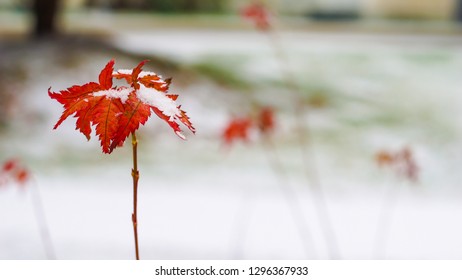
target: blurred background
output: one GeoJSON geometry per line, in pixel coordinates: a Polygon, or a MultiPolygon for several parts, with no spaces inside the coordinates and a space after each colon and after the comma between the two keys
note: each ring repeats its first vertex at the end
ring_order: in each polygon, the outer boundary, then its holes
{"type": "Polygon", "coordinates": [[[57,130],[52,129],[62,112],[62,107],[48,97],[47,88],[57,91],[73,85],[97,80],[99,72],[110,59],[116,59],[116,68],[130,69],[146,58],[151,61],[144,68],[174,79],[170,92],[180,94],[178,102],[188,114],[197,130],[196,136],[186,132],[187,142],[177,138],[166,124],[154,116],[139,131],[139,216],[140,254],[145,259],[462,259],[462,171],[462,142],[460,109],[462,105],[462,0],[288,0],[284,1],[210,0],[0,0],[0,162],[16,157],[29,169],[31,179],[23,189],[11,182],[0,185],[0,259],[47,259],[35,213],[33,189],[39,191],[56,257],[60,259],[133,259],[131,149],[129,143],[108,155],[102,154],[96,136],[88,142],[75,128],[75,119],[70,118],[57,130]],[[274,109],[275,126],[269,147],[265,136],[250,130],[247,140],[226,145],[222,135],[230,120],[237,117],[254,116],[263,105],[274,109]],[[263,5],[270,16],[270,29],[260,29],[241,13],[248,5],[263,5]],[[299,142],[300,124],[307,141],[299,142]]]}

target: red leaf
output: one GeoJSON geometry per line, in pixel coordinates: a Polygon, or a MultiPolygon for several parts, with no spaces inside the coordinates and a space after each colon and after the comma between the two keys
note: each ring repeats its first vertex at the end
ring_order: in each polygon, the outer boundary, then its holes
{"type": "Polygon", "coordinates": [[[234,141],[239,140],[247,141],[248,139],[250,129],[252,125],[252,120],[249,118],[236,118],[232,120],[231,120],[227,126],[226,127],[223,134],[223,139],[227,145],[232,144],[234,141]]]}
{"type": "Polygon", "coordinates": [[[162,80],[160,76],[152,72],[142,71],[138,68],[143,65],[140,63],[132,72],[132,79],[136,79],[136,83],[143,84],[137,88],[137,96],[141,101],[150,106],[152,110],[158,117],[167,122],[174,131],[181,139],[185,140],[185,136],[183,134],[177,121],[179,121],[185,125],[191,132],[195,133],[195,129],[189,119],[185,112],[180,109],[181,106],[176,106],[175,102],[179,95],[171,94],[165,94],[168,90],[171,82],[171,78],[165,80],[162,80]],[[135,77],[134,73],[138,72],[138,76],[135,77]],[[163,108],[162,106],[165,106],[169,108],[163,108]],[[168,109],[169,113],[165,113],[168,109]],[[168,100],[172,100],[169,103],[168,100]]]}
{"type": "Polygon", "coordinates": [[[10,180],[20,185],[20,186],[24,186],[26,184],[30,177],[29,172],[17,159],[10,159],[6,161],[5,161],[3,165],[2,169],[0,173],[0,186],[4,185],[5,184],[10,180]]]}
{"type": "Polygon", "coordinates": [[[118,127],[118,114],[123,111],[120,98],[116,98],[117,94],[127,89],[123,88],[111,89],[112,85],[112,77],[114,61],[112,59],[99,74],[99,84],[93,82],[85,84],[81,86],[76,85],[69,88],[58,93],[54,93],[49,90],[49,96],[54,99],[63,104],[64,112],[54,127],[55,130],[64,120],[73,115],[77,118],[76,125],[76,129],[83,133],[89,141],[90,137],[92,124],[96,126],[96,133],[99,137],[103,152],[110,153],[109,147],[118,127]]]}
{"type": "Polygon", "coordinates": [[[249,5],[241,10],[241,14],[243,17],[253,21],[257,28],[265,31],[271,28],[270,18],[270,14],[265,6],[261,3],[257,2],[249,5]]]}
{"type": "Polygon", "coordinates": [[[114,65],[115,61],[114,60],[110,60],[103,70],[101,72],[99,76],[99,82],[102,88],[105,89],[109,89],[111,88],[113,84],[112,80],[112,76],[114,69],[114,65]]]}
{"type": "Polygon", "coordinates": [[[418,177],[419,169],[415,159],[411,150],[409,147],[405,147],[399,151],[393,152],[383,150],[378,152],[376,155],[376,161],[380,167],[388,167],[394,170],[394,171],[398,176],[406,178],[414,182],[418,181],[418,177]]]}
{"type": "Polygon", "coordinates": [[[76,130],[80,130],[79,131],[86,136],[87,140],[90,140],[91,128],[95,108],[98,104],[104,97],[100,97],[98,98],[94,98],[87,102],[90,104],[84,108],[76,112],[75,117],[77,118],[76,125],[76,130]]]}
{"type": "Polygon", "coordinates": [[[151,111],[149,106],[143,103],[136,97],[134,93],[131,93],[128,100],[124,105],[124,112],[119,118],[118,128],[116,134],[112,143],[110,147],[110,152],[122,144],[129,135],[138,129],[140,125],[144,125],[150,116],[151,115],[151,111]]]}
{"type": "Polygon", "coordinates": [[[18,165],[18,160],[16,159],[10,159],[5,162],[4,163],[2,169],[3,172],[11,172],[11,170],[15,169],[18,165]]]}
{"type": "Polygon", "coordinates": [[[274,130],[275,126],[275,121],[274,110],[270,107],[263,107],[259,113],[257,121],[258,127],[263,134],[272,132],[274,130]]]}
{"type": "Polygon", "coordinates": [[[24,186],[29,179],[29,171],[24,168],[20,168],[15,174],[15,178],[17,182],[20,186],[24,186]]]}
{"type": "Polygon", "coordinates": [[[93,93],[101,90],[101,86],[99,84],[91,82],[93,83],[88,83],[81,86],[73,86],[69,88],[58,93],[53,92],[48,89],[49,96],[54,99],[61,103],[65,109],[62,115],[54,127],[55,129],[66,119],[70,116],[81,110],[84,110],[89,104],[89,100],[94,98],[93,93]]]}
{"type": "Polygon", "coordinates": [[[145,123],[151,115],[151,110],[172,127],[175,133],[184,139],[178,121],[185,124],[194,134],[195,130],[185,112],[179,109],[175,102],[179,95],[166,95],[171,79],[164,80],[153,72],[146,72],[141,70],[146,61],[142,61],[132,70],[122,70],[114,71],[114,60],[111,60],[99,74],[99,83],[91,82],[80,86],[76,85],[56,93],[49,90],[49,96],[63,105],[64,109],[63,113],[54,127],[56,129],[65,119],[73,115],[76,119],[76,129],[83,133],[89,140],[92,131],[91,127],[94,126],[104,153],[111,153],[116,147],[121,146],[127,137],[145,123]],[[124,79],[131,87],[113,87],[113,78],[124,79]]]}
{"type": "Polygon", "coordinates": [[[131,77],[132,81],[132,87],[136,88],[134,89],[139,89],[138,78],[139,74],[142,72],[142,68],[147,61],[148,60],[145,60],[141,62],[133,69],[131,77]]]}
{"type": "Polygon", "coordinates": [[[132,70],[120,70],[113,73],[113,77],[119,79],[125,79],[127,83],[132,85],[135,89],[139,89],[139,84],[143,84],[146,87],[155,89],[162,92],[167,92],[169,88],[172,79],[170,78],[164,80],[158,75],[152,72],[146,71],[142,71],[142,68],[147,60],[145,60],[139,64],[132,70]]]}
{"type": "Polygon", "coordinates": [[[375,159],[378,165],[381,167],[392,165],[395,160],[395,159],[394,155],[387,151],[386,151],[382,150],[384,151],[380,151],[375,155],[375,159]]]}
{"type": "Polygon", "coordinates": [[[111,153],[112,151],[110,148],[112,142],[116,135],[118,129],[119,123],[118,124],[119,118],[123,113],[123,105],[119,99],[105,97],[97,105],[94,110],[94,115],[93,122],[96,126],[96,135],[98,135],[102,149],[104,153],[111,153]]]}

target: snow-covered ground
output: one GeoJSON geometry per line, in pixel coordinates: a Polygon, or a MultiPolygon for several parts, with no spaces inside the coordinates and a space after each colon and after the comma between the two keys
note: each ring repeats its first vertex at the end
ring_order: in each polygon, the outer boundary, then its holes
{"type": "MultiPolygon", "coordinates": [[[[140,134],[140,180],[139,225],[141,257],[148,259],[277,259],[328,258],[327,248],[313,202],[319,196],[312,192],[305,180],[303,163],[293,130],[294,126],[291,93],[286,89],[269,41],[262,33],[238,31],[157,30],[114,34],[113,42],[120,48],[139,53],[161,55],[183,63],[186,68],[204,64],[228,71],[252,86],[241,91],[200,79],[188,82],[174,80],[172,91],[180,94],[179,102],[190,116],[199,133],[182,143],[165,124],[153,118],[140,134]],[[254,103],[274,105],[278,111],[278,131],[275,137],[278,154],[285,167],[290,181],[283,180],[267,161],[267,154],[258,140],[225,150],[220,140],[221,131],[231,115],[248,113],[254,103]],[[309,229],[302,239],[282,188],[291,188],[296,194],[309,229]]],[[[289,59],[294,78],[306,92],[305,98],[320,94],[327,102],[327,107],[310,111],[307,122],[311,129],[317,164],[342,259],[375,259],[374,239],[380,208],[388,189],[397,189],[385,257],[395,259],[462,259],[462,193],[460,189],[462,156],[459,109],[462,105],[462,40],[457,37],[293,33],[282,33],[282,45],[289,59]],[[397,149],[407,145],[412,148],[421,171],[419,184],[407,183],[376,167],[373,156],[379,149],[397,149]]],[[[93,53],[65,58],[46,43],[26,52],[16,51],[10,61],[27,61],[25,82],[18,86],[18,108],[11,128],[2,134],[0,142],[1,160],[16,155],[31,167],[39,189],[43,200],[57,256],[61,259],[133,259],[133,239],[130,215],[132,204],[130,147],[119,148],[111,155],[102,155],[95,138],[88,142],[77,132],[71,119],[56,131],[50,130],[61,113],[60,106],[46,95],[50,84],[54,90],[95,79],[99,71],[114,54],[93,53]]],[[[0,259],[39,259],[45,257],[33,212],[31,192],[0,187],[0,259]]],[[[120,68],[129,68],[137,62],[115,57],[120,68]]]]}

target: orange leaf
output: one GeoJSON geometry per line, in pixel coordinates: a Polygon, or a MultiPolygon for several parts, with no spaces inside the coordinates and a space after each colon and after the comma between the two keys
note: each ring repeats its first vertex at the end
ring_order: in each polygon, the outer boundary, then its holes
{"type": "Polygon", "coordinates": [[[275,121],[274,110],[270,107],[265,107],[260,110],[257,121],[258,126],[260,130],[263,134],[272,132],[274,130],[275,126],[275,121]]]}
{"type": "Polygon", "coordinates": [[[112,142],[115,137],[118,130],[119,124],[119,118],[123,113],[123,107],[121,101],[117,99],[113,98],[109,98],[105,97],[97,105],[94,110],[94,116],[92,121],[96,126],[96,135],[98,135],[102,149],[104,153],[109,153],[113,151],[110,148],[112,142]]]}
{"type": "Polygon", "coordinates": [[[18,160],[16,159],[10,159],[5,162],[4,163],[2,169],[3,172],[9,172],[14,169],[18,166],[18,160]]]}
{"type": "Polygon", "coordinates": [[[223,134],[223,139],[225,143],[229,145],[233,143],[234,141],[239,140],[247,141],[248,139],[250,129],[252,125],[252,122],[250,118],[235,118],[230,121],[226,127],[223,134]]]}
{"type": "Polygon", "coordinates": [[[4,185],[10,180],[20,185],[20,186],[24,186],[26,184],[30,177],[29,172],[17,159],[10,159],[6,161],[5,161],[3,165],[2,169],[0,173],[0,186],[4,185]]]}
{"type": "Polygon", "coordinates": [[[419,169],[415,159],[411,150],[409,147],[405,147],[400,150],[395,152],[385,151],[384,150],[380,151],[376,154],[376,160],[379,166],[383,167],[387,166],[394,170],[394,171],[398,176],[403,177],[415,182],[418,181],[418,177],[419,169]]]}
{"type": "Polygon", "coordinates": [[[103,70],[101,72],[99,76],[99,82],[102,88],[105,89],[110,89],[112,86],[113,85],[112,76],[115,61],[114,60],[110,60],[103,70]]]}
{"type": "Polygon", "coordinates": [[[186,114],[175,102],[179,95],[167,94],[171,79],[163,80],[156,73],[143,71],[142,68],[146,61],[142,61],[132,70],[122,70],[114,71],[114,60],[111,60],[99,74],[99,83],[91,82],[80,86],[75,85],[58,93],[49,90],[49,96],[62,104],[64,109],[63,113],[54,127],[55,130],[64,120],[73,115],[77,119],[76,128],[89,139],[92,131],[92,126],[96,126],[95,130],[104,153],[110,153],[117,147],[121,146],[127,137],[147,121],[151,115],[151,110],[172,127],[175,133],[184,139],[178,122],[184,123],[194,134],[195,130],[186,114]],[[130,87],[113,87],[113,78],[124,79],[130,87]]]}
{"type": "Polygon", "coordinates": [[[140,125],[144,125],[149,118],[151,114],[150,107],[142,102],[132,93],[129,97],[128,101],[124,105],[124,112],[119,116],[119,120],[117,131],[112,143],[110,147],[110,152],[122,144],[129,135],[138,129],[140,125]]]}
{"type": "Polygon", "coordinates": [[[253,21],[257,28],[264,31],[268,30],[271,28],[270,19],[270,14],[266,7],[261,3],[257,2],[252,4],[251,4],[241,10],[241,14],[243,17],[253,21]]]}

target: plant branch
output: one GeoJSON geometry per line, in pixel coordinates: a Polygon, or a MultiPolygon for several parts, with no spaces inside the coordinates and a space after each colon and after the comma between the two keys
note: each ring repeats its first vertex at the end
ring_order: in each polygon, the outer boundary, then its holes
{"type": "Polygon", "coordinates": [[[289,179],[285,170],[277,155],[275,147],[270,136],[268,135],[264,135],[263,143],[266,150],[266,154],[268,155],[268,160],[273,171],[279,176],[280,182],[279,186],[283,194],[290,209],[292,217],[298,229],[299,234],[303,242],[305,253],[308,257],[312,257],[316,255],[312,234],[308,224],[303,214],[304,212],[301,204],[297,197],[295,191],[290,184],[289,179]]]}
{"type": "Polygon", "coordinates": [[[139,260],[139,251],[138,236],[138,232],[137,227],[138,229],[137,214],[137,203],[138,187],[139,173],[137,163],[137,145],[138,143],[135,132],[133,132],[132,135],[133,161],[133,165],[132,174],[131,172],[133,179],[133,206],[132,221],[133,225],[134,233],[135,246],[136,260],[139,260]]]}
{"type": "Polygon", "coordinates": [[[255,200],[255,196],[253,192],[251,194],[247,189],[242,192],[241,204],[238,208],[238,212],[235,217],[233,224],[234,233],[231,237],[232,259],[236,260],[240,260],[244,258],[244,254],[245,244],[248,235],[251,219],[252,213],[255,207],[253,203],[255,200]]]}
{"type": "Polygon", "coordinates": [[[43,245],[44,246],[47,259],[52,260],[56,260],[56,255],[53,244],[47,221],[42,201],[39,189],[38,190],[38,185],[34,179],[32,179],[33,185],[31,189],[32,198],[32,202],[34,209],[34,213],[36,217],[36,220],[38,224],[43,245]]]}
{"type": "Polygon", "coordinates": [[[289,60],[281,44],[281,40],[277,32],[274,28],[266,32],[269,38],[285,82],[288,89],[298,94],[294,104],[295,109],[294,112],[297,128],[297,135],[301,150],[301,152],[306,178],[313,191],[318,197],[313,199],[317,214],[326,242],[330,259],[339,259],[340,257],[337,240],[331,219],[329,213],[325,195],[321,183],[315,157],[315,151],[312,141],[309,137],[311,135],[309,125],[304,123],[306,119],[305,108],[303,100],[303,91],[295,80],[289,65],[289,60]]]}
{"type": "Polygon", "coordinates": [[[399,194],[399,190],[395,187],[390,186],[386,191],[384,199],[383,199],[378,219],[375,237],[374,251],[374,255],[375,259],[386,259],[386,251],[390,234],[391,227],[394,214],[399,194]]]}

